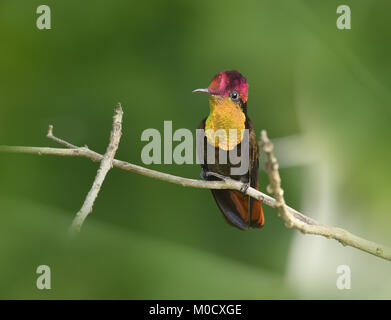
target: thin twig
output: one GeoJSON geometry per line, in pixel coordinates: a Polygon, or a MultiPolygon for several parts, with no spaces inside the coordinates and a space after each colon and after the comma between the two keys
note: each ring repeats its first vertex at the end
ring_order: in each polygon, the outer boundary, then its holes
{"type": "MultiPolygon", "coordinates": [[[[271,189],[277,199],[275,199],[253,188],[249,187],[246,192],[249,196],[259,200],[270,207],[277,208],[281,216],[288,227],[296,228],[302,232],[326,237],[335,239],[344,245],[351,246],[379,257],[391,261],[391,249],[384,246],[359,237],[343,229],[335,227],[323,225],[313,219],[286,205],[281,187],[281,180],[278,171],[278,164],[273,152],[273,147],[264,130],[261,135],[261,143],[268,158],[265,169],[269,176],[271,189]]],[[[228,189],[241,191],[243,187],[243,183],[232,179],[227,179],[223,181],[208,181],[185,178],[149,169],[124,161],[112,159],[112,166],[128,171],[163,181],[180,185],[186,187],[191,187],[205,189],[228,189]]],[[[47,136],[58,143],[67,147],[69,149],[57,148],[12,146],[0,146],[0,152],[29,153],[29,154],[83,157],[102,164],[104,156],[86,147],[78,147],[53,135],[53,128],[51,125],[47,136]]],[[[99,190],[94,189],[96,193],[94,200],[99,190]]],[[[90,207],[92,208],[93,201],[90,207]]]]}
{"type": "Polygon", "coordinates": [[[78,148],[78,147],[64,140],[54,136],[53,133],[53,125],[49,125],[47,136],[47,138],[51,139],[60,144],[63,145],[68,148],[78,148]]]}
{"type": "Polygon", "coordinates": [[[318,235],[337,240],[344,246],[350,246],[391,261],[391,249],[382,245],[376,243],[357,236],[343,229],[336,227],[317,224],[308,224],[298,219],[294,216],[286,205],[283,195],[284,193],[281,187],[281,180],[278,169],[278,163],[273,151],[274,146],[269,139],[265,130],[261,131],[261,144],[266,154],[267,158],[264,168],[269,177],[270,182],[269,186],[276,199],[276,204],[275,206],[278,210],[281,217],[288,228],[295,228],[299,230],[303,233],[318,235]]]}
{"type": "MultiPolygon", "coordinates": [[[[74,218],[71,228],[72,231],[80,231],[84,221],[87,217],[92,211],[93,205],[97,197],[106,176],[108,172],[113,166],[113,161],[116,151],[117,151],[122,133],[122,119],[123,113],[122,108],[119,103],[116,107],[114,112],[112,129],[110,137],[110,141],[105,154],[102,159],[94,181],[92,186],[81,208],[74,218]]],[[[57,138],[52,135],[52,130],[53,128],[52,125],[49,129],[48,137],[69,147],[75,148],[72,144],[70,144],[63,140],[57,138]]]]}

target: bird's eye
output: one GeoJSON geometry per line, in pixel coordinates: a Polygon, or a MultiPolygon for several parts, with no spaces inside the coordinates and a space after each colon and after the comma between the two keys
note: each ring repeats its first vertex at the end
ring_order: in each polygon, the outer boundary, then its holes
{"type": "Polygon", "coordinates": [[[231,91],[230,94],[230,98],[235,101],[237,101],[239,99],[239,95],[237,91],[233,90],[235,91],[231,91]]]}

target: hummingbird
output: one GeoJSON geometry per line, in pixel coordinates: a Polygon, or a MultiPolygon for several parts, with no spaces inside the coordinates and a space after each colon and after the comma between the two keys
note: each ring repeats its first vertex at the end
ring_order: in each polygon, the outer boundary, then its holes
{"type": "Polygon", "coordinates": [[[205,132],[202,143],[198,146],[197,154],[201,154],[204,158],[201,164],[201,177],[206,180],[217,180],[229,177],[244,183],[244,187],[241,191],[231,190],[211,190],[212,194],[217,205],[227,222],[231,225],[242,230],[250,228],[261,228],[264,224],[264,215],[260,201],[249,197],[245,193],[249,186],[258,189],[259,149],[253,124],[247,114],[248,84],[245,77],[237,71],[223,71],[214,76],[208,88],[192,90],[194,91],[208,94],[210,110],[209,116],[203,119],[198,127],[205,132]],[[244,152],[248,152],[248,170],[242,174],[232,174],[232,168],[236,166],[231,160],[220,161],[219,155],[221,150],[240,153],[244,135],[245,128],[248,133],[247,147],[244,152]],[[227,133],[233,129],[239,134],[233,139],[217,139],[212,133],[222,130],[227,133]],[[214,150],[214,161],[208,161],[207,150],[214,150]]]}

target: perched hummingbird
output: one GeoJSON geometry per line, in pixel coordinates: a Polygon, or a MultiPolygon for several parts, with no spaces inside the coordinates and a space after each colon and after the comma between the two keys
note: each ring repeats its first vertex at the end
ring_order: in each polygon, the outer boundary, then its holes
{"type": "MultiPolygon", "coordinates": [[[[202,166],[201,177],[207,180],[216,180],[226,177],[241,181],[247,186],[258,188],[259,149],[252,122],[247,115],[248,82],[238,71],[224,71],[217,74],[212,80],[208,88],[195,90],[192,92],[202,92],[208,94],[210,109],[209,116],[202,120],[198,128],[205,130],[204,142],[200,145],[203,150],[197,150],[199,154],[204,154],[204,160],[202,166]],[[239,175],[231,175],[231,170],[234,165],[228,160],[219,162],[219,153],[222,149],[226,151],[234,151],[240,154],[243,135],[243,129],[248,129],[248,148],[244,151],[248,153],[248,169],[246,173],[239,175]],[[221,129],[228,133],[230,129],[236,129],[238,133],[234,140],[218,139],[210,133],[221,129]],[[214,150],[214,161],[208,164],[207,149],[214,150]]],[[[264,217],[260,201],[253,199],[242,192],[231,190],[211,190],[218,207],[229,224],[245,231],[250,227],[259,228],[264,225],[264,217]]]]}

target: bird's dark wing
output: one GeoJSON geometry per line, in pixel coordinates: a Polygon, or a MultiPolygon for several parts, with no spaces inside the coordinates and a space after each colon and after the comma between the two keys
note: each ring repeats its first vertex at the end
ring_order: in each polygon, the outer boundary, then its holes
{"type": "MultiPolygon", "coordinates": [[[[249,130],[249,183],[252,188],[258,189],[258,182],[259,160],[259,150],[258,143],[252,121],[247,117],[247,124],[246,126],[249,130]]],[[[263,213],[262,206],[259,200],[256,200],[251,197],[248,197],[249,204],[248,208],[249,210],[250,222],[250,226],[255,228],[259,228],[263,226],[264,222],[264,217],[263,213]]]]}
{"type": "MultiPolygon", "coordinates": [[[[203,170],[207,170],[207,167],[206,162],[207,164],[206,157],[206,137],[199,141],[197,140],[201,137],[197,137],[196,154],[197,158],[199,157],[203,157],[203,162],[201,165],[201,166],[203,170]]],[[[204,118],[199,125],[197,129],[205,130],[205,126],[206,120],[208,118],[204,118]]],[[[202,159],[199,159],[200,163],[202,159]]]]}
{"type": "Polygon", "coordinates": [[[259,160],[259,149],[257,140],[254,128],[253,129],[253,124],[249,118],[247,118],[247,122],[249,133],[249,182],[251,187],[256,188],[258,187],[258,180],[259,160]]]}

